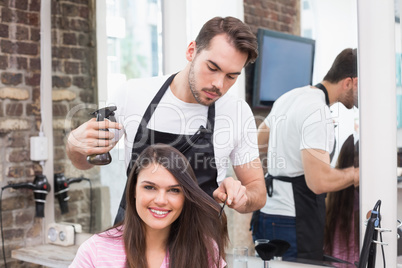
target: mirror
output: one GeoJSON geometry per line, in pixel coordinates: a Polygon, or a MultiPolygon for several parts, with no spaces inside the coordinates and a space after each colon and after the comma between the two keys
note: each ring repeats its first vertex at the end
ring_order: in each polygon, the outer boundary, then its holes
{"type": "MultiPolygon", "coordinates": [[[[336,56],[345,48],[357,48],[357,1],[328,2],[322,1],[301,1],[301,35],[316,40],[316,49],[314,70],[313,85],[320,83],[331,66],[336,56]]],[[[342,146],[350,135],[352,135],[350,152],[352,156],[352,162],[348,165],[353,166],[354,145],[355,141],[359,138],[359,112],[357,108],[348,110],[341,104],[336,104],[331,107],[331,116],[335,124],[336,151],[331,165],[335,167],[342,146]]],[[[347,241],[351,241],[349,245],[352,249],[353,254],[349,260],[352,263],[358,259],[359,253],[358,247],[359,241],[358,237],[359,231],[358,201],[359,197],[358,191],[352,186],[347,190],[351,192],[348,196],[351,200],[350,202],[346,201],[349,206],[344,206],[350,213],[346,215],[342,214],[344,219],[343,223],[354,222],[354,224],[348,225],[350,232],[347,236],[347,241]]],[[[260,109],[254,111],[257,116],[257,126],[267,116],[269,110],[260,109]]],[[[336,227],[329,226],[330,231],[335,232],[336,227]]],[[[332,250],[328,250],[327,255],[333,255],[332,250]]],[[[341,255],[337,255],[338,258],[345,259],[346,257],[341,255]]],[[[260,158],[264,158],[263,154],[260,158]]]]}
{"type": "MultiPolygon", "coordinates": [[[[53,113],[55,125],[54,131],[55,173],[64,173],[67,178],[78,178],[82,176],[92,180],[92,197],[91,199],[89,184],[85,181],[75,183],[70,185],[69,213],[62,214],[56,198],[55,213],[56,221],[73,221],[82,224],[84,231],[96,232],[105,229],[112,224],[123,189],[125,179],[124,148],[117,147],[112,152],[113,162],[110,166],[83,171],[73,168],[66,157],[64,147],[68,130],[76,127],[90,118],[89,113],[97,108],[98,99],[101,107],[106,101],[99,89],[104,87],[114,90],[123,78],[117,74],[110,84],[98,84],[97,76],[104,76],[108,73],[120,73],[119,61],[134,58],[140,63],[147,62],[141,55],[124,54],[119,48],[131,46],[139,50],[140,43],[125,43],[119,38],[123,33],[119,31],[109,32],[107,26],[122,23],[119,19],[121,10],[129,11],[128,6],[124,6],[121,1],[89,1],[85,4],[69,5],[53,0],[52,28],[53,32],[53,113]],[[104,54],[96,54],[101,44],[99,39],[99,28],[103,28],[105,41],[104,54]],[[100,5],[112,12],[106,24],[106,15],[96,11],[100,5]],[[99,66],[106,58],[108,70],[100,71],[99,66]],[[66,128],[66,117],[70,125],[66,128]],[[115,179],[120,177],[121,181],[115,179]]],[[[300,11],[301,24],[295,22],[289,23],[298,29],[292,33],[315,39],[317,43],[316,50],[313,84],[320,82],[337,54],[345,47],[357,47],[357,20],[356,1],[336,1],[302,0],[300,11]]],[[[336,135],[338,153],[344,140],[355,131],[355,127],[358,123],[357,111],[347,111],[342,107],[337,106],[332,108],[333,116],[337,121],[336,135]]],[[[152,35],[160,42],[160,29],[156,20],[151,23],[155,27],[151,28],[152,35]]],[[[152,76],[161,72],[161,62],[154,62],[158,67],[151,68],[152,76]]],[[[154,6],[158,18],[161,5],[159,1],[147,1],[154,6]]],[[[250,16],[249,1],[244,1],[246,22],[250,16]]],[[[133,13],[135,18],[143,22],[145,14],[133,13]]],[[[264,117],[268,111],[255,111],[255,115],[264,117]]],[[[242,228],[247,233],[249,220],[246,219],[242,228]]],[[[144,72],[140,68],[131,72],[144,72]]],[[[286,29],[278,26],[274,30],[286,29]]],[[[127,66],[133,63],[122,63],[127,66]]]]}
{"type": "MultiPolygon", "coordinates": [[[[326,1],[303,1],[302,8],[302,32],[308,34],[312,33],[313,38],[316,39],[316,61],[314,69],[314,80],[313,84],[321,82],[334,60],[337,54],[345,48],[357,48],[357,1],[347,1],[327,2],[326,1]]],[[[328,194],[326,200],[327,209],[326,220],[326,228],[324,238],[324,254],[353,263],[359,259],[359,214],[359,189],[351,186],[340,191],[328,194]],[[334,217],[334,213],[339,213],[339,217],[334,217]]],[[[330,166],[337,167],[358,166],[358,154],[353,158],[355,145],[359,138],[359,111],[357,107],[347,110],[341,103],[331,105],[330,111],[335,125],[335,152],[330,166]],[[342,156],[340,154],[342,148],[342,156]]]]}

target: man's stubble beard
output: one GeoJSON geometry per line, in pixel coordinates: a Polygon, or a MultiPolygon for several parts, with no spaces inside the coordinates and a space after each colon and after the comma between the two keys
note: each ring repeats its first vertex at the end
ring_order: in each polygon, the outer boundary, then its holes
{"type": "Polygon", "coordinates": [[[200,97],[199,93],[196,91],[195,86],[196,88],[195,84],[196,84],[194,72],[194,61],[193,61],[190,66],[190,68],[188,78],[189,87],[192,94],[196,101],[200,104],[205,105],[201,100],[200,97]]]}
{"type": "Polygon", "coordinates": [[[188,84],[190,88],[191,94],[193,94],[194,99],[201,105],[210,106],[216,102],[221,96],[222,98],[222,94],[219,89],[215,88],[209,89],[206,88],[199,91],[197,91],[196,86],[195,76],[194,71],[194,64],[195,60],[194,59],[192,63],[191,61],[190,69],[188,75],[188,84]],[[211,100],[210,102],[206,102],[201,99],[200,92],[204,90],[210,92],[212,92],[219,95],[219,98],[215,100],[211,100]]]}
{"type": "Polygon", "coordinates": [[[347,109],[350,109],[354,107],[357,102],[357,98],[356,100],[354,93],[353,88],[352,88],[344,95],[340,101],[347,109]]]}

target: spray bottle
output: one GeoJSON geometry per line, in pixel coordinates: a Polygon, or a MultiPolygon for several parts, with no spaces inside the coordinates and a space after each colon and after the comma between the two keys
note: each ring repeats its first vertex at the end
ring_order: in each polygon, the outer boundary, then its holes
{"type": "MultiPolygon", "coordinates": [[[[90,114],[96,117],[96,121],[103,121],[107,119],[111,121],[116,122],[116,121],[114,117],[114,111],[118,108],[115,106],[110,106],[97,110],[90,114]]],[[[110,163],[112,159],[112,158],[109,152],[106,153],[97,155],[91,155],[87,156],[87,160],[90,164],[97,165],[106,165],[110,163]]],[[[103,129],[104,131],[108,131],[108,129],[103,129]]]]}

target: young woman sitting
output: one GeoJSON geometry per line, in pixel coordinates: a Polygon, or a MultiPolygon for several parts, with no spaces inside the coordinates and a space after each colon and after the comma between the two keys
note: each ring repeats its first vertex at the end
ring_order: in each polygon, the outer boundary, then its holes
{"type": "Polygon", "coordinates": [[[186,158],[177,150],[170,146],[158,144],[150,146],[140,154],[129,176],[126,191],[127,208],[124,221],[102,233],[94,235],[81,245],[73,262],[70,267],[100,267],[161,268],[208,267],[221,268],[226,266],[224,250],[228,241],[227,220],[224,212],[219,218],[220,205],[203,191],[198,185],[193,171],[186,158]]]}

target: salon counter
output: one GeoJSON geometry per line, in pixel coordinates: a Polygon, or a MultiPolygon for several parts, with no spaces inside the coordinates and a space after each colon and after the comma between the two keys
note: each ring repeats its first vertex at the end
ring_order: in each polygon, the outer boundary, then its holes
{"type": "MultiPolygon", "coordinates": [[[[23,248],[12,251],[12,257],[19,260],[54,268],[67,268],[74,258],[79,246],[77,245],[65,247],[56,245],[45,244],[39,246],[23,248]]],[[[318,264],[314,265],[297,262],[280,261],[272,260],[268,263],[270,268],[288,268],[295,267],[306,268],[310,267],[314,268],[321,267],[332,267],[328,265],[323,266],[318,264]]],[[[248,258],[248,268],[264,268],[264,263],[261,258],[250,256],[248,258]]],[[[227,260],[228,268],[233,268],[233,254],[227,254],[227,260]]],[[[348,268],[347,266],[343,266],[344,268],[348,268]]]]}
{"type": "MultiPolygon", "coordinates": [[[[269,261],[269,267],[272,268],[293,268],[291,267],[300,268],[305,268],[334,267],[339,267],[328,262],[322,263],[314,263],[313,261],[298,259],[296,262],[284,261],[273,260],[269,261]]],[[[261,258],[252,256],[248,256],[248,268],[264,268],[264,262],[261,258]]],[[[229,268],[233,268],[233,255],[231,254],[227,254],[226,257],[227,263],[227,267],[229,268]]],[[[356,268],[354,265],[342,264],[342,268],[356,268]]]]}
{"type": "Polygon", "coordinates": [[[12,258],[22,261],[42,265],[47,267],[60,268],[67,268],[74,258],[76,253],[78,249],[78,246],[71,246],[65,247],[56,245],[45,244],[37,246],[22,248],[12,251],[12,258]]]}
{"type": "MultiPolygon", "coordinates": [[[[81,234],[77,243],[77,245],[67,247],[55,245],[47,244],[31,247],[22,248],[12,251],[12,258],[27,262],[54,268],[67,268],[74,258],[80,244],[91,236],[91,234],[81,234]]],[[[338,266],[333,266],[329,263],[321,264],[318,263],[314,264],[307,264],[305,260],[298,260],[298,262],[280,261],[273,260],[269,261],[269,268],[289,268],[293,267],[298,268],[334,267],[338,266]]],[[[260,257],[248,256],[248,268],[264,268],[264,263],[260,257]]],[[[233,268],[233,254],[227,254],[226,256],[228,268],[233,268]]],[[[398,256],[398,268],[402,268],[402,256],[398,256]]],[[[341,266],[344,268],[355,268],[354,264],[347,266],[341,266]]]]}
{"type": "Polygon", "coordinates": [[[42,265],[46,267],[57,268],[67,268],[73,260],[80,245],[87,239],[92,235],[90,234],[82,233],[76,235],[76,245],[70,246],[62,246],[49,244],[45,244],[36,246],[17,249],[12,251],[12,258],[26,262],[42,265]]]}

